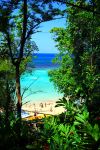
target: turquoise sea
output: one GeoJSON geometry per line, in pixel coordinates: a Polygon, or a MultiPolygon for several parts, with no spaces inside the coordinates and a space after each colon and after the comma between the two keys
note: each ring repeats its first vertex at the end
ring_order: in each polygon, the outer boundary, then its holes
{"type": "Polygon", "coordinates": [[[58,64],[54,64],[52,63],[52,59],[54,58],[56,54],[43,54],[38,53],[40,54],[34,54],[32,57],[32,61],[28,63],[27,67],[27,71],[21,76],[21,89],[23,97],[22,98],[23,103],[28,102],[35,102],[53,100],[53,101],[57,100],[62,97],[62,94],[57,92],[57,89],[55,89],[53,82],[50,82],[50,79],[48,75],[48,71],[55,68],[59,67],[58,64]],[[36,56],[34,59],[34,55],[36,56]]]}

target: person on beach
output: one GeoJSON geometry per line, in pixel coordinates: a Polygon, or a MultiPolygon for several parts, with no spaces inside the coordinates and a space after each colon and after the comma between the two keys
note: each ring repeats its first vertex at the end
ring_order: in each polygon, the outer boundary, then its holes
{"type": "Polygon", "coordinates": [[[53,111],[52,107],[51,105],[50,109],[51,113],[53,111]]]}
{"type": "Polygon", "coordinates": [[[35,109],[34,116],[37,116],[37,111],[35,109]]]}
{"type": "Polygon", "coordinates": [[[40,103],[40,107],[43,108],[43,103],[40,103]]]}

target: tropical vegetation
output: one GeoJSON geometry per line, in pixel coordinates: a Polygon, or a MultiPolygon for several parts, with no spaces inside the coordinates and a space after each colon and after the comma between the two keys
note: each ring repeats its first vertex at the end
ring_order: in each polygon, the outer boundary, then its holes
{"type": "Polygon", "coordinates": [[[1,0],[0,3],[0,69],[0,149],[15,150],[26,150],[30,149],[37,150],[81,150],[99,150],[100,148],[100,75],[100,8],[100,4],[99,0],[53,0],[46,1],[38,0],[7,0],[9,1],[1,0]],[[57,89],[64,94],[63,98],[58,100],[56,103],[56,107],[64,106],[65,112],[59,115],[51,116],[40,119],[29,121],[22,120],[21,115],[22,100],[20,86],[20,79],[21,73],[25,71],[27,62],[31,59],[30,55],[32,51],[38,50],[36,43],[31,39],[31,35],[38,31],[40,23],[54,19],[58,15],[59,16],[66,15],[66,28],[53,28],[51,32],[56,43],[59,53],[54,62],[59,62],[59,68],[49,72],[51,79],[57,89]],[[66,10],[61,10],[55,7],[59,4],[66,4],[66,10]],[[17,98],[17,108],[16,105],[16,96],[17,98]]]}

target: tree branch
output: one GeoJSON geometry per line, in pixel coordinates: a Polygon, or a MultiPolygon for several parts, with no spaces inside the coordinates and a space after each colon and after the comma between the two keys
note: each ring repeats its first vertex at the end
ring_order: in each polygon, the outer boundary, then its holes
{"type": "Polygon", "coordinates": [[[8,32],[6,32],[6,37],[5,37],[7,41],[9,50],[12,63],[14,66],[16,64],[13,57],[11,45],[11,41],[10,36],[8,32]]]}
{"type": "MultiPolygon", "coordinates": [[[[80,5],[76,5],[75,3],[71,3],[66,0],[55,0],[53,1],[64,3],[62,4],[66,4],[73,7],[81,9],[88,12],[92,12],[93,14],[93,8],[90,4],[89,7],[84,7],[80,5]],[[91,7],[91,8],[90,9],[90,7],[91,7]]],[[[100,15],[100,12],[96,11],[94,11],[94,13],[100,15]]]]}
{"type": "Polygon", "coordinates": [[[23,12],[24,14],[23,25],[23,29],[20,43],[21,43],[20,49],[19,62],[19,64],[23,56],[23,53],[25,42],[26,39],[25,39],[27,28],[27,0],[24,0],[23,12]]]}
{"type": "Polygon", "coordinates": [[[60,17],[58,18],[53,18],[52,20],[48,20],[46,21],[42,20],[38,23],[32,27],[30,29],[27,34],[25,38],[25,40],[27,40],[31,34],[37,33],[38,32],[33,32],[33,29],[37,27],[42,23],[54,20],[66,18],[67,17],[60,17]]]}

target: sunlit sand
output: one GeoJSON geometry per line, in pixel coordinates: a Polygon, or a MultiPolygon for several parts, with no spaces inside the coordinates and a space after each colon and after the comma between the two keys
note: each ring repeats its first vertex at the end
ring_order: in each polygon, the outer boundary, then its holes
{"type": "Polygon", "coordinates": [[[33,102],[29,103],[28,103],[22,106],[22,110],[27,111],[25,112],[29,112],[30,115],[36,116],[40,114],[46,114],[57,115],[65,111],[66,110],[62,107],[55,107],[56,103],[57,102],[51,101],[47,101],[45,102],[41,102],[31,103],[33,102]]]}

